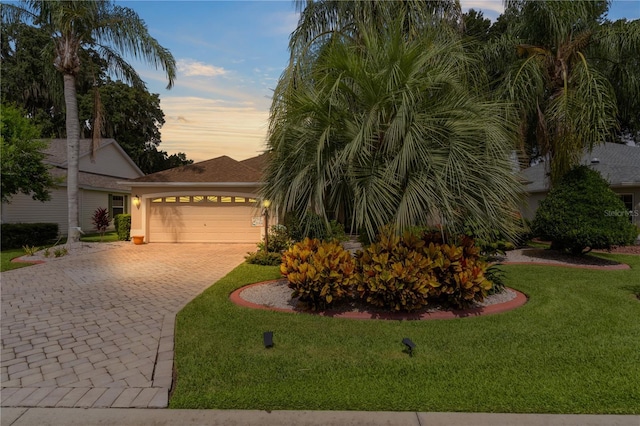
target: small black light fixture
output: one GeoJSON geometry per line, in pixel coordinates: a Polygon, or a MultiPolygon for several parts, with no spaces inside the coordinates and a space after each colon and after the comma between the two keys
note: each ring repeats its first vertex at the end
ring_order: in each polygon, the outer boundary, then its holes
{"type": "Polygon", "coordinates": [[[406,347],[405,351],[406,350],[408,352],[409,356],[413,356],[413,350],[415,349],[416,345],[412,340],[406,337],[402,340],[402,342],[406,347]]]}
{"type": "Polygon", "coordinates": [[[273,339],[273,332],[271,331],[267,331],[263,333],[263,340],[265,348],[270,348],[274,346],[273,339]]]}

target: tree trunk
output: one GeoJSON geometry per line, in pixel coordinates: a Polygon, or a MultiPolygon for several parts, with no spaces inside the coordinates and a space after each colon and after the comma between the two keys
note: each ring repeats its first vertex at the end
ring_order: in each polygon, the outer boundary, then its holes
{"type": "Polygon", "coordinates": [[[68,74],[64,74],[64,94],[66,110],[67,155],[67,188],[68,210],[68,236],[67,243],[71,244],[79,241],[79,207],[78,200],[79,186],[78,182],[79,170],[79,124],[76,89],[76,80],[74,75],[68,74]]]}

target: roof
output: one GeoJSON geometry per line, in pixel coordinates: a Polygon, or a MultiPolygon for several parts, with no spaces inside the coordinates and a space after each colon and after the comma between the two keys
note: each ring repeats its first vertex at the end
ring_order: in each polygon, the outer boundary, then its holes
{"type": "MultiPolygon", "coordinates": [[[[581,164],[588,165],[601,174],[609,183],[612,187],[633,186],[640,186],[640,147],[613,143],[605,143],[605,144],[594,147],[591,153],[587,152],[582,156],[581,164]]],[[[541,163],[521,171],[521,175],[527,183],[525,190],[530,193],[541,192],[548,192],[549,184],[545,163],[541,163]]]]}
{"type": "Polygon", "coordinates": [[[237,161],[227,156],[222,156],[216,158],[200,162],[182,166],[150,174],[126,182],[134,185],[141,183],[245,183],[256,184],[260,182],[262,173],[257,169],[249,165],[258,165],[263,161],[257,159],[261,156],[245,160],[242,162],[237,161]]]}
{"type": "MultiPolygon", "coordinates": [[[[115,192],[128,192],[131,188],[125,184],[117,184],[123,180],[119,178],[80,171],[78,175],[78,184],[80,188],[86,189],[107,191],[111,190],[115,192]]],[[[61,180],[60,186],[66,186],[67,170],[59,167],[50,168],[50,173],[53,177],[61,180]]]]}
{"type": "MultiPolygon", "coordinates": [[[[45,162],[66,169],[67,165],[67,139],[50,139],[45,141],[48,142],[48,146],[43,151],[45,154],[45,162]]],[[[144,174],[130,157],[114,139],[108,138],[102,138],[97,149],[99,150],[109,145],[113,145],[122,155],[124,159],[132,165],[141,175],[144,174]]],[[[79,139],[79,158],[91,155],[92,139],[79,139]]]]}
{"type": "Polygon", "coordinates": [[[269,159],[269,155],[270,154],[266,153],[261,154],[261,155],[240,161],[243,164],[261,172],[263,172],[266,167],[267,163],[269,159]]]}

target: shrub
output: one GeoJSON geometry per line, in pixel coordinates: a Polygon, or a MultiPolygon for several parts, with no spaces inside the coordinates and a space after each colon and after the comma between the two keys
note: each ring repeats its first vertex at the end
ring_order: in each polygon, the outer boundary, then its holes
{"type": "Polygon", "coordinates": [[[115,226],[118,237],[118,240],[123,241],[130,241],[131,219],[131,214],[119,214],[115,216],[114,221],[115,226]]]}
{"type": "Polygon", "coordinates": [[[423,249],[425,244],[423,240],[414,234],[407,232],[401,237],[395,235],[392,228],[387,228],[379,235],[378,240],[356,254],[357,270],[356,278],[357,282],[357,291],[362,299],[372,305],[397,311],[411,311],[427,306],[430,291],[439,285],[433,273],[433,260],[426,256],[423,249]]]}
{"type": "Polygon", "coordinates": [[[54,223],[21,223],[11,224],[7,223],[1,225],[0,231],[1,235],[1,243],[2,249],[20,248],[24,246],[43,246],[55,240],[58,235],[58,224],[54,223]]]}
{"type": "Polygon", "coordinates": [[[95,229],[99,232],[102,237],[110,223],[108,211],[106,208],[98,207],[94,212],[91,219],[95,229]]]}
{"type": "Polygon", "coordinates": [[[300,241],[305,238],[316,239],[324,241],[334,240],[343,241],[347,241],[348,239],[343,225],[335,220],[332,220],[327,224],[322,216],[312,212],[305,213],[301,218],[296,212],[289,212],[285,215],[283,223],[287,229],[290,238],[294,241],[300,241]]]}
{"type": "Polygon", "coordinates": [[[266,266],[279,266],[282,262],[282,257],[281,253],[277,252],[269,252],[260,251],[256,252],[249,252],[245,258],[246,263],[259,265],[266,266]]]}
{"type": "Polygon", "coordinates": [[[480,249],[475,246],[474,239],[465,235],[460,237],[457,244],[441,244],[437,245],[432,242],[424,250],[434,262],[434,272],[436,279],[440,285],[432,289],[431,295],[441,304],[460,309],[467,308],[475,302],[482,302],[492,287],[492,283],[484,276],[488,265],[479,258],[480,249]]]}
{"type": "MultiPolygon", "coordinates": [[[[279,254],[288,249],[292,245],[292,241],[287,229],[285,225],[275,225],[270,228],[269,232],[268,245],[268,252],[273,253],[279,254]]],[[[259,251],[264,251],[265,246],[263,241],[257,244],[259,251]]]]}
{"type": "Polygon", "coordinates": [[[376,306],[397,310],[410,311],[422,308],[431,302],[463,309],[475,302],[482,301],[493,284],[484,275],[487,265],[479,257],[479,251],[472,238],[465,236],[458,238],[458,244],[448,244],[444,242],[447,236],[437,231],[421,231],[417,229],[406,232],[401,237],[396,235],[391,228],[385,228],[376,241],[363,251],[356,253],[358,292],[365,301],[376,306]]]}
{"type": "Polygon", "coordinates": [[[325,309],[330,305],[336,303],[350,295],[352,285],[354,281],[355,264],[349,252],[344,249],[338,241],[322,242],[317,239],[304,238],[304,240],[295,244],[283,254],[282,261],[280,268],[281,272],[287,279],[289,288],[293,289],[292,298],[299,297],[300,302],[307,304],[312,310],[325,309]]]}
{"type": "Polygon", "coordinates": [[[606,180],[596,171],[586,166],[578,166],[566,174],[559,183],[540,204],[533,223],[533,231],[536,236],[552,242],[551,249],[566,250],[580,255],[593,249],[609,249],[614,245],[630,245],[637,236],[634,226],[630,222],[624,204],[610,188],[606,180]]]}

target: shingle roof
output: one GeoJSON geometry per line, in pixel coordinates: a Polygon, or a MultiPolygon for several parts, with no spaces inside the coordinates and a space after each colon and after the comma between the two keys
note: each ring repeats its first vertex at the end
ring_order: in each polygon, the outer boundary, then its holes
{"type": "MultiPolygon", "coordinates": [[[[640,186],[640,147],[623,145],[614,143],[607,143],[595,147],[591,153],[585,152],[580,164],[590,165],[593,169],[598,171],[613,187],[620,186],[640,186]],[[592,163],[593,159],[598,159],[599,163],[592,163]]],[[[547,191],[549,187],[549,181],[546,171],[545,163],[541,163],[522,171],[521,175],[527,183],[525,190],[530,193],[547,191]]]]}
{"type": "Polygon", "coordinates": [[[269,159],[269,155],[270,154],[266,153],[261,154],[261,155],[240,161],[243,164],[261,172],[263,172],[266,166],[269,159]]]}
{"type": "MultiPolygon", "coordinates": [[[[116,182],[121,182],[122,178],[113,177],[80,171],[78,175],[78,181],[79,187],[86,189],[101,190],[112,190],[116,192],[128,192],[131,188],[125,184],[126,185],[119,184],[116,182]]],[[[61,185],[66,186],[67,169],[63,168],[55,167],[50,170],[50,174],[55,178],[61,179],[62,181],[61,185]]]]}
{"type": "Polygon", "coordinates": [[[184,183],[230,183],[234,182],[241,183],[257,183],[261,181],[261,172],[252,167],[248,166],[245,162],[249,164],[258,163],[252,159],[248,159],[241,162],[235,160],[227,156],[223,156],[196,163],[154,173],[129,181],[133,183],[151,182],[156,183],[173,183],[177,182],[184,183]]]}

